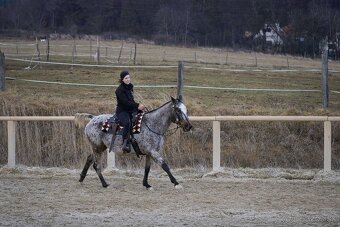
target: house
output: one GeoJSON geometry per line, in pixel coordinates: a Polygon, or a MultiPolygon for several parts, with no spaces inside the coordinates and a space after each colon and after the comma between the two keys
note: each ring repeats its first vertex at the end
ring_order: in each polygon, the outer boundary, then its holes
{"type": "Polygon", "coordinates": [[[262,39],[266,41],[266,43],[270,43],[268,44],[279,46],[283,44],[283,37],[285,33],[285,31],[281,28],[280,27],[278,23],[277,23],[273,25],[268,24],[264,24],[264,26],[254,37],[254,39],[262,39]]]}

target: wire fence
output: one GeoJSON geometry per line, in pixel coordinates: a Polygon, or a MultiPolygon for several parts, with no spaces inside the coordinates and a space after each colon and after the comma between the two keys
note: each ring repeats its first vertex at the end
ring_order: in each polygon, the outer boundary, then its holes
{"type": "MultiPolygon", "coordinates": [[[[221,49],[195,48],[197,49],[173,47],[172,48],[146,44],[141,44],[131,43],[126,43],[121,41],[101,42],[98,39],[96,43],[91,40],[55,40],[49,41],[38,40],[34,43],[20,41],[15,43],[5,42],[0,42],[1,51],[6,54],[6,60],[18,62],[27,63],[26,69],[33,69],[39,65],[59,65],[77,67],[85,67],[124,68],[128,66],[130,68],[177,68],[179,59],[186,61],[186,69],[215,70],[222,70],[232,72],[300,72],[321,73],[320,62],[314,60],[297,58],[290,56],[285,56],[287,65],[283,67],[282,62],[283,56],[268,56],[263,54],[255,53],[228,52],[221,49]],[[299,61],[299,67],[292,68],[294,61],[299,61]],[[270,62],[271,67],[266,67],[260,62],[270,62]],[[316,68],[306,67],[305,62],[315,66],[316,68]],[[225,53],[225,62],[222,62],[221,57],[225,53]],[[201,64],[189,64],[199,62],[201,64]],[[234,64],[232,67],[228,62],[234,64]],[[135,63],[138,58],[139,62],[135,63]],[[253,64],[255,59],[256,64],[253,64]]],[[[186,85],[185,87],[193,89],[227,90],[232,91],[249,91],[272,92],[321,92],[321,90],[313,89],[284,89],[262,88],[223,87],[186,85]]],[[[51,84],[56,83],[64,85],[79,86],[106,87],[111,85],[80,83],[72,83],[36,80],[30,80],[11,77],[6,77],[6,80],[22,80],[28,82],[51,84]]],[[[330,73],[340,73],[340,64],[330,62],[330,73]]],[[[176,87],[176,85],[140,85],[143,87],[176,87]]],[[[334,90],[330,90],[331,93],[340,94],[340,91],[334,90]]]]}
{"type": "MultiPolygon", "coordinates": [[[[0,49],[7,57],[26,60],[48,62],[79,64],[108,65],[116,67],[130,65],[143,66],[148,65],[152,66],[177,65],[177,61],[184,61],[189,66],[200,67],[204,69],[243,70],[267,70],[310,70],[319,71],[321,66],[320,59],[313,59],[290,56],[291,55],[272,55],[254,52],[231,51],[227,49],[207,48],[191,48],[163,46],[148,44],[140,44],[122,41],[104,41],[91,40],[36,40],[35,42],[21,41],[0,41],[0,49]]],[[[330,72],[340,73],[340,63],[331,61],[329,63],[330,72]]]]}

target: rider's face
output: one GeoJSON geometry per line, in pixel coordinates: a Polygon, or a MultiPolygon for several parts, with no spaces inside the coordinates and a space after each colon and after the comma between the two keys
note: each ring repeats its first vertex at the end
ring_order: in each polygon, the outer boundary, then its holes
{"type": "Polygon", "coordinates": [[[127,84],[127,85],[131,83],[131,80],[130,75],[126,75],[123,79],[122,81],[126,84],[127,84]]]}

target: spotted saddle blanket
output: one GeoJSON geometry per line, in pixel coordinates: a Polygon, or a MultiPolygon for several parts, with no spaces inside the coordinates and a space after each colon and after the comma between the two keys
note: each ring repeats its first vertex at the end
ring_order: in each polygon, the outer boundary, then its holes
{"type": "MultiPolygon", "coordinates": [[[[118,134],[122,132],[123,126],[121,126],[120,122],[116,114],[114,114],[109,118],[107,119],[103,122],[101,130],[104,132],[109,133],[113,133],[115,130],[117,134],[118,134]],[[117,125],[117,129],[112,128],[117,125]]],[[[141,128],[141,124],[144,114],[144,112],[138,112],[135,114],[133,114],[133,116],[132,123],[133,121],[132,128],[132,134],[136,134],[140,133],[141,128]]]]}

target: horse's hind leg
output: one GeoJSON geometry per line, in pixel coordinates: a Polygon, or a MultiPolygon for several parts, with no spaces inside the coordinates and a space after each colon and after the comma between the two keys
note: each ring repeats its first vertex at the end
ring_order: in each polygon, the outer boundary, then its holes
{"type": "Polygon", "coordinates": [[[79,182],[83,182],[83,181],[85,178],[89,168],[92,164],[94,161],[93,154],[90,154],[87,158],[87,160],[85,165],[80,175],[80,177],[79,182]]]}
{"type": "Polygon", "coordinates": [[[109,184],[107,184],[103,176],[101,170],[102,172],[102,152],[98,153],[95,154],[96,157],[94,162],[93,167],[95,170],[101,182],[103,187],[105,187],[105,188],[109,186],[109,184]]]}
{"type": "Polygon", "coordinates": [[[145,169],[143,181],[143,186],[147,187],[146,188],[146,189],[150,189],[152,188],[151,185],[148,184],[148,176],[150,171],[151,163],[151,158],[148,154],[146,157],[145,169]]]}

